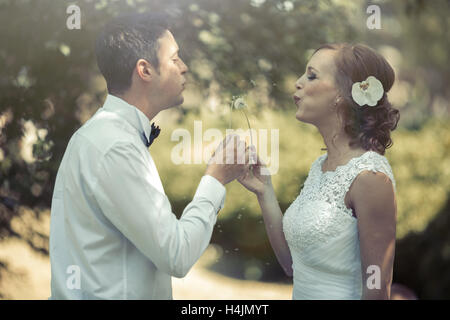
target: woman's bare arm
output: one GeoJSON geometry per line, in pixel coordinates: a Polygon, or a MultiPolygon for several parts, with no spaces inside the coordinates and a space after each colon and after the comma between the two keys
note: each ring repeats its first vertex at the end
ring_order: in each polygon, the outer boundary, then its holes
{"type": "Polygon", "coordinates": [[[277,258],[287,276],[292,276],[293,272],[292,267],[292,259],[290,251],[284,235],[282,221],[283,216],[273,188],[267,190],[264,194],[258,195],[258,200],[262,213],[269,240],[277,258]]]}
{"type": "Polygon", "coordinates": [[[355,180],[350,191],[350,201],[358,220],[358,225],[362,273],[363,289],[362,299],[390,299],[390,290],[392,282],[393,264],[395,251],[396,229],[396,203],[394,191],[392,183],[388,177],[383,173],[364,171],[355,180]]]}

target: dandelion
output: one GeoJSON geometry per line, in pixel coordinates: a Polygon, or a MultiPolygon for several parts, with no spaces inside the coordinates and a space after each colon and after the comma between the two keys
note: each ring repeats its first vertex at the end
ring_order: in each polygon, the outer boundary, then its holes
{"type": "Polygon", "coordinates": [[[245,118],[246,118],[250,133],[251,146],[252,144],[253,146],[252,132],[249,120],[247,115],[245,111],[245,108],[247,108],[247,105],[245,101],[242,97],[233,97],[232,103],[231,103],[230,122],[230,130],[232,127],[232,112],[233,108],[237,110],[241,110],[244,114],[245,118]]]}

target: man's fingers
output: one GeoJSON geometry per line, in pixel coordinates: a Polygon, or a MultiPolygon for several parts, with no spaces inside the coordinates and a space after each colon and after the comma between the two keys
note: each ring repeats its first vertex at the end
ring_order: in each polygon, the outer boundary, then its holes
{"type": "Polygon", "coordinates": [[[256,152],[256,147],[253,145],[252,145],[248,147],[249,159],[249,163],[253,165],[258,163],[258,156],[256,152]]]}
{"type": "Polygon", "coordinates": [[[236,151],[237,157],[237,164],[243,164],[247,163],[247,154],[245,146],[245,141],[244,143],[241,139],[239,142],[238,140],[236,151]]]}
{"type": "Polygon", "coordinates": [[[233,146],[235,145],[235,141],[233,140],[239,139],[239,136],[236,134],[235,133],[227,135],[225,139],[223,140],[225,149],[231,142],[231,146],[233,146]]]}
{"type": "Polygon", "coordinates": [[[256,152],[256,148],[252,145],[247,147],[245,151],[245,162],[246,164],[255,165],[258,163],[258,157],[256,152]]]}
{"type": "Polygon", "coordinates": [[[248,171],[246,171],[236,179],[240,182],[244,181],[247,177],[248,175],[248,171]]]}
{"type": "Polygon", "coordinates": [[[256,164],[259,166],[265,167],[266,166],[265,162],[263,162],[261,158],[257,155],[256,156],[256,164]]]}
{"type": "MultiPolygon", "coordinates": [[[[213,155],[218,158],[224,159],[226,164],[243,164],[256,165],[259,163],[258,156],[254,145],[248,146],[244,141],[240,139],[239,135],[233,133],[228,135],[223,139],[221,143],[216,149],[213,155]]],[[[251,168],[248,165],[247,168],[251,168]]]]}
{"type": "Polygon", "coordinates": [[[220,143],[215,150],[212,155],[211,158],[216,158],[216,163],[219,164],[223,164],[225,156],[231,152],[227,151],[227,149],[234,144],[229,142],[234,138],[235,138],[236,134],[230,134],[225,137],[220,143]]]}

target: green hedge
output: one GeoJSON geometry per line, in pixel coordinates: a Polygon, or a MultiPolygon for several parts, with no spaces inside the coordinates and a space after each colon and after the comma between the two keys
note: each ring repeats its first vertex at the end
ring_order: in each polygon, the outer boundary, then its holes
{"type": "MultiPolygon", "coordinates": [[[[396,191],[398,210],[397,239],[403,239],[408,233],[421,233],[443,208],[447,202],[450,179],[450,127],[448,121],[434,119],[428,122],[419,131],[410,131],[400,128],[393,132],[394,145],[385,153],[392,167],[396,181],[396,191]]],[[[227,187],[225,208],[220,212],[212,241],[222,247],[222,251],[229,256],[234,265],[234,271],[228,266],[221,268],[244,278],[246,268],[260,266],[262,279],[280,278],[281,270],[277,264],[266,235],[256,197],[245,189],[237,182],[232,182],[227,187]]],[[[299,193],[313,161],[324,152],[322,139],[315,127],[298,122],[295,118],[295,112],[279,112],[272,110],[266,110],[257,115],[248,114],[253,129],[279,129],[279,171],[272,178],[280,205],[284,211],[299,193]]],[[[206,164],[189,164],[175,165],[171,160],[171,150],[178,142],[170,141],[171,133],[178,128],[187,129],[193,137],[193,125],[195,120],[202,119],[203,132],[209,128],[219,128],[224,134],[229,122],[229,116],[225,110],[221,115],[205,110],[200,113],[189,112],[181,122],[169,124],[164,123],[161,136],[150,149],[157,165],[167,194],[171,201],[174,211],[179,215],[194,195],[197,185],[206,168],[206,164]]],[[[235,113],[233,117],[233,127],[246,129],[245,118],[235,113]]]]}

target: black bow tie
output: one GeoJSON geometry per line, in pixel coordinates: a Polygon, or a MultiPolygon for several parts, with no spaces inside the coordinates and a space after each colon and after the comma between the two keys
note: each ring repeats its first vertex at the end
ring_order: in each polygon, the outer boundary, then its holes
{"type": "Polygon", "coordinates": [[[160,132],[160,130],[159,126],[155,127],[153,122],[151,126],[151,131],[149,141],[147,139],[145,135],[145,133],[143,133],[144,140],[146,141],[145,144],[148,148],[153,142],[153,140],[157,138],[160,132]]]}

